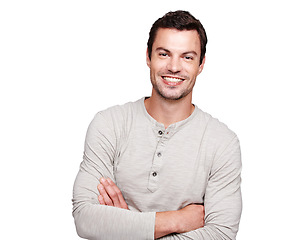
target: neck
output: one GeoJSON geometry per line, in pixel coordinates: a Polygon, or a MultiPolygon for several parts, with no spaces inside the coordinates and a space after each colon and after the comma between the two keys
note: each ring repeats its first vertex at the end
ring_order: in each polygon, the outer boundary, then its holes
{"type": "Polygon", "coordinates": [[[145,106],[148,113],[157,121],[163,124],[164,124],[165,128],[172,124],[183,120],[189,117],[193,112],[195,108],[192,104],[192,92],[190,93],[185,97],[181,99],[177,100],[169,100],[157,95],[153,92],[152,96],[149,98],[145,100],[145,106]]]}

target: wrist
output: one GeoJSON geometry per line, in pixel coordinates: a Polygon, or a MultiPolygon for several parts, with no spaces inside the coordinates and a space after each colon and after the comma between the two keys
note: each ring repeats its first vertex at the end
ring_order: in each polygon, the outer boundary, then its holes
{"type": "Polygon", "coordinates": [[[177,211],[168,211],[164,212],[158,212],[156,213],[155,226],[155,239],[158,238],[165,236],[172,233],[178,232],[179,223],[177,220],[177,211]]]}

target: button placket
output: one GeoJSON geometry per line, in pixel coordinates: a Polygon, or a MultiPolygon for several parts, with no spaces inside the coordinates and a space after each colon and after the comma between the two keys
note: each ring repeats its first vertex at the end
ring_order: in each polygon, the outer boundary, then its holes
{"type": "Polygon", "coordinates": [[[158,125],[160,126],[157,125],[155,130],[157,138],[157,145],[156,150],[153,157],[153,163],[149,173],[149,180],[148,187],[149,191],[154,192],[158,189],[159,186],[160,170],[163,164],[163,157],[166,145],[170,136],[170,129],[166,129],[162,128],[165,126],[158,125]]]}
{"type": "Polygon", "coordinates": [[[158,188],[159,178],[159,173],[161,168],[163,164],[163,154],[164,146],[166,145],[164,145],[161,140],[158,144],[156,151],[154,155],[153,163],[152,168],[150,172],[149,179],[149,184],[148,188],[151,192],[155,192],[158,188]]]}

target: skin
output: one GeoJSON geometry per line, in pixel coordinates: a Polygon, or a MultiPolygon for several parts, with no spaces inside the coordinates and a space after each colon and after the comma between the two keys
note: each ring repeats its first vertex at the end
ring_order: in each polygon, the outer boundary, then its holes
{"type": "Polygon", "coordinates": [[[194,30],[190,31],[179,31],[175,29],[159,29],[155,40],[153,44],[151,59],[150,61],[147,51],[147,64],[150,69],[150,76],[153,87],[151,97],[145,101],[145,105],[148,112],[154,119],[164,124],[166,129],[171,124],[188,118],[194,110],[194,106],[192,104],[192,91],[196,81],[197,76],[202,72],[205,62],[205,58],[200,66],[200,57],[201,53],[200,46],[200,41],[198,33],[194,30]],[[176,83],[169,83],[164,80],[165,77],[173,77],[181,79],[183,81],[176,83]]]}
{"type": "Polygon", "coordinates": [[[202,71],[204,64],[205,63],[199,64],[200,50],[200,40],[197,31],[179,31],[175,29],[159,29],[155,40],[153,44],[151,59],[150,60],[147,52],[147,64],[150,69],[151,80],[154,90],[152,97],[156,97],[157,94],[165,100],[178,100],[186,96],[189,101],[193,95],[187,95],[191,93],[197,77],[202,71]],[[166,77],[175,77],[184,81],[176,83],[166,81],[163,79],[166,77]]]}
{"type": "MultiPolygon", "coordinates": [[[[151,60],[146,52],[147,60],[147,64],[150,69],[150,76],[153,87],[151,97],[145,100],[145,105],[146,109],[151,116],[159,122],[163,123],[166,129],[171,124],[186,119],[191,115],[195,108],[192,102],[192,91],[196,81],[197,76],[202,72],[205,62],[205,57],[200,65],[200,40],[197,31],[193,30],[187,31],[179,31],[175,29],[159,29],[153,44],[151,60]]],[[[176,211],[156,212],[155,229],[154,237],[157,238],[173,233],[182,233],[194,230],[204,226],[204,206],[192,204],[176,211]]],[[[101,178],[98,187],[99,195],[98,200],[101,205],[106,205],[121,208],[128,210],[128,206],[124,199],[120,190],[112,180],[108,178],[101,178]]]]}
{"type": "Polygon", "coordinates": [[[99,186],[97,187],[100,194],[98,198],[99,202],[101,205],[105,205],[112,206],[125,209],[128,209],[128,206],[124,199],[122,194],[120,190],[111,179],[107,178],[108,179],[102,178],[101,177],[100,182],[101,184],[97,185],[99,186]]]}

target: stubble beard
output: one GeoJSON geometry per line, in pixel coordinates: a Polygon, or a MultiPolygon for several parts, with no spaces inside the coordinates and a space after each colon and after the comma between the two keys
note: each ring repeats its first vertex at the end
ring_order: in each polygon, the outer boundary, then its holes
{"type": "MultiPolygon", "coordinates": [[[[161,96],[163,99],[168,100],[172,100],[177,101],[185,97],[192,92],[195,82],[194,83],[190,88],[183,89],[182,91],[175,94],[169,94],[165,91],[161,85],[157,83],[155,76],[150,76],[152,85],[154,89],[160,97],[161,96]]],[[[166,88],[170,90],[171,92],[171,90],[176,91],[174,90],[180,86],[167,86],[166,88]]],[[[188,79],[184,80],[185,81],[189,81],[189,77],[188,79]]]]}

